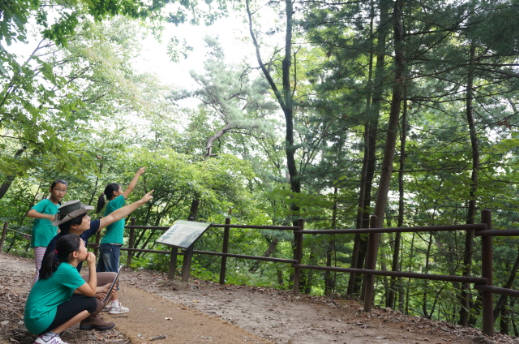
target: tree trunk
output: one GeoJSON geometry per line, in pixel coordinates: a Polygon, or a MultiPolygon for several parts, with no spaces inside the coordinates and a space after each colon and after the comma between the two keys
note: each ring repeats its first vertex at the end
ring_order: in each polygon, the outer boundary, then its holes
{"type": "MultiPolygon", "coordinates": [[[[383,101],[384,81],[385,72],[384,67],[386,50],[385,46],[386,38],[389,28],[388,24],[389,20],[389,9],[390,1],[386,0],[379,0],[380,15],[380,19],[377,31],[376,63],[374,83],[373,88],[370,88],[370,95],[372,90],[372,96],[368,95],[367,108],[367,120],[364,133],[364,152],[363,163],[360,180],[360,189],[356,228],[365,228],[369,227],[369,219],[371,200],[371,191],[376,163],[376,141],[380,109],[383,101]]],[[[365,258],[367,251],[367,235],[356,234],[354,240],[354,246],[351,265],[354,268],[362,268],[364,264],[365,258]]],[[[361,287],[361,282],[362,276],[352,273],[349,279],[347,293],[349,295],[358,294],[361,287]]],[[[372,59],[370,59],[370,71],[371,69],[372,59]]],[[[371,83],[371,77],[368,82],[371,83]]]]}
{"type": "MultiPolygon", "coordinates": [[[[314,271],[310,270],[308,270],[305,280],[304,293],[306,294],[310,294],[313,283],[314,271]]],[[[310,247],[309,264],[312,265],[316,263],[316,254],[314,248],[315,247],[310,247]]]]}
{"type": "MultiPolygon", "coordinates": [[[[264,257],[268,257],[273,253],[274,253],[279,242],[278,238],[275,237],[271,240],[267,240],[268,243],[269,241],[269,245],[267,249],[263,254],[264,257]]],[[[259,267],[260,263],[260,261],[256,261],[250,266],[249,271],[249,272],[253,273],[257,271],[259,267]]]]}
{"type": "MultiPolygon", "coordinates": [[[[16,176],[14,175],[10,175],[8,176],[7,176],[4,182],[0,187],[0,199],[4,196],[10,187],[16,176]]],[[[22,153],[27,149],[24,145],[21,149],[17,150],[14,156],[15,159],[21,156],[22,153]]]]}
{"type": "MultiPolygon", "coordinates": [[[[479,151],[477,135],[474,120],[472,103],[473,99],[474,58],[475,54],[475,44],[471,43],[469,55],[468,73],[467,77],[466,106],[466,116],[469,127],[470,135],[472,158],[472,170],[470,190],[469,194],[470,198],[468,202],[468,208],[466,222],[468,224],[473,224],[476,212],[476,204],[478,184],[479,158],[479,151]]],[[[461,307],[459,324],[464,326],[468,325],[471,306],[471,297],[468,283],[463,283],[460,300],[461,307]]],[[[474,233],[473,230],[467,230],[465,238],[465,246],[463,264],[463,276],[470,276],[471,272],[474,233]]]]}
{"type": "MultiPolygon", "coordinates": [[[[509,278],[508,279],[504,286],[504,288],[512,288],[517,272],[519,269],[519,250],[513,266],[510,272],[509,278]]],[[[497,302],[496,306],[494,310],[494,320],[496,320],[501,312],[501,309],[505,304],[507,297],[506,295],[501,295],[497,302]]]]}
{"type": "Polygon", "coordinates": [[[199,195],[198,193],[195,193],[195,195],[192,201],[188,218],[189,221],[193,221],[197,219],[200,202],[199,195]]]}
{"type": "MultiPolygon", "coordinates": [[[[430,318],[432,314],[432,311],[429,315],[427,308],[427,294],[428,282],[424,280],[423,294],[422,307],[422,311],[425,317],[430,318]]],[[[427,274],[429,271],[430,261],[430,257],[432,242],[432,233],[429,233],[429,240],[427,246],[427,250],[425,256],[425,268],[423,273],[427,274]]]]}
{"type": "MultiPolygon", "coordinates": [[[[400,142],[400,148],[399,171],[398,175],[399,191],[399,205],[397,226],[402,228],[404,217],[404,169],[406,153],[407,119],[407,89],[404,85],[404,105],[401,123],[400,142]]],[[[400,271],[399,259],[401,238],[401,232],[397,232],[395,235],[393,250],[392,265],[392,271],[400,271]]],[[[394,308],[395,306],[395,294],[401,286],[401,279],[393,277],[391,279],[390,290],[387,305],[387,307],[394,308]]]]}
{"type": "MultiPolygon", "coordinates": [[[[333,275],[330,271],[325,271],[324,275],[325,293],[326,296],[331,295],[335,289],[335,271],[333,275]]],[[[329,238],[326,253],[326,266],[331,268],[332,264],[332,257],[335,253],[335,235],[330,235],[329,238]]],[[[336,229],[337,225],[337,220],[338,188],[334,186],[334,202],[332,212],[332,218],[331,229],[336,229]]]]}
{"type": "Polygon", "coordinates": [[[93,191],[88,203],[88,205],[92,205],[97,192],[97,190],[99,182],[99,177],[102,173],[103,165],[104,164],[103,159],[104,158],[100,157],[99,172],[99,176],[97,176],[95,182],[93,191]]]}
{"type": "MultiPolygon", "coordinates": [[[[294,120],[293,93],[290,83],[292,59],[292,42],[293,12],[294,12],[292,0],[285,0],[285,16],[286,22],[284,56],[282,62],[282,90],[280,91],[269,70],[262,60],[260,52],[260,47],[253,29],[252,14],[250,7],[250,0],[246,0],[246,8],[249,25],[249,31],[255,48],[256,56],[259,66],[275,96],[283,112],[285,119],[285,150],[287,167],[291,192],[297,194],[301,192],[301,180],[296,166],[295,155],[297,147],[294,142],[294,120]]],[[[299,217],[299,206],[292,202],[290,206],[293,220],[293,225],[297,227],[297,220],[299,217]]],[[[299,286],[300,290],[304,288],[304,276],[301,274],[299,286]]],[[[293,252],[295,252],[295,243],[292,243],[293,252]]]]}
{"type": "Polygon", "coordinates": [[[510,319],[510,311],[508,307],[507,306],[507,299],[509,298],[505,298],[505,299],[500,311],[501,311],[500,328],[500,333],[504,334],[508,334],[510,319]]]}
{"type": "Polygon", "coordinates": [[[393,20],[394,38],[395,60],[395,73],[392,91],[392,98],[385,147],[379,189],[378,188],[375,209],[375,214],[377,217],[376,227],[383,227],[384,215],[386,207],[390,181],[391,180],[393,160],[394,155],[400,109],[402,99],[405,74],[404,72],[405,66],[405,60],[403,49],[403,42],[404,44],[402,17],[403,0],[396,0],[394,5],[393,20]]]}
{"type": "MultiPolygon", "coordinates": [[[[403,29],[402,18],[403,0],[396,0],[394,6],[393,20],[394,36],[395,62],[395,73],[392,91],[392,98],[385,146],[380,181],[375,206],[375,211],[376,219],[375,228],[383,228],[385,211],[387,204],[389,188],[392,172],[393,158],[394,156],[400,108],[405,80],[405,75],[404,71],[405,65],[403,47],[403,29]]],[[[376,268],[376,257],[378,246],[379,234],[373,234],[375,241],[373,268],[376,268]]],[[[372,300],[367,297],[366,300],[372,300]]]]}
{"type": "MultiPolygon", "coordinates": [[[[409,277],[407,281],[407,282],[405,298],[405,307],[404,311],[408,316],[409,312],[409,300],[410,292],[409,294],[410,288],[410,283],[411,279],[409,277]]],[[[412,238],[411,242],[409,259],[413,259],[414,255],[414,242],[416,233],[412,233],[412,238]]],[[[409,273],[413,270],[411,266],[411,264],[408,269],[409,273]]]]}

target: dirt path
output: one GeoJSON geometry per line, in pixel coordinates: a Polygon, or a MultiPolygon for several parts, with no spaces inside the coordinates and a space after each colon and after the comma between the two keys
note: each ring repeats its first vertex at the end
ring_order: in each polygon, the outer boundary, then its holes
{"type": "Polygon", "coordinates": [[[269,342],[254,335],[227,322],[181,305],[175,304],[171,301],[152,294],[135,287],[126,287],[121,286],[121,295],[131,308],[131,312],[126,316],[110,316],[120,331],[127,335],[132,343],[187,343],[191,344],[210,343],[218,344],[227,343],[239,344],[264,343],[269,342]]]}
{"type": "MultiPolygon", "coordinates": [[[[220,285],[204,281],[192,280],[188,283],[167,280],[165,274],[148,271],[123,271],[121,278],[121,301],[132,310],[125,317],[115,317],[104,314],[105,319],[115,321],[116,329],[106,332],[82,331],[74,327],[63,335],[65,341],[75,343],[292,343],[510,343],[519,343],[518,339],[498,334],[491,339],[487,338],[477,329],[463,328],[445,323],[414,317],[406,316],[390,310],[376,309],[368,314],[363,312],[361,305],[354,301],[295,295],[289,291],[239,286],[220,285]]],[[[26,332],[20,319],[23,315],[23,307],[33,271],[33,265],[31,260],[0,254],[0,343],[31,343],[33,337],[26,332]]]]}

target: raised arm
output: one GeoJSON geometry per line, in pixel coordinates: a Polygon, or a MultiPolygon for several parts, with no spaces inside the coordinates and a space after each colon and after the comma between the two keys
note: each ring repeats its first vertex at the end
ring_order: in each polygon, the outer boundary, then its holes
{"type": "Polygon", "coordinates": [[[136,185],[140,176],[145,172],[145,167],[140,167],[142,168],[139,168],[130,182],[128,186],[122,195],[127,199],[131,192],[132,192],[136,185]]]}
{"type": "Polygon", "coordinates": [[[55,217],[55,215],[47,214],[40,213],[33,209],[31,209],[27,212],[27,216],[29,217],[41,219],[47,219],[51,221],[53,221],[55,217]]]}
{"type": "Polygon", "coordinates": [[[100,219],[100,223],[99,230],[100,230],[109,225],[119,220],[128,216],[132,212],[149,201],[153,198],[152,194],[153,190],[144,195],[141,199],[131,204],[122,207],[118,209],[106,216],[100,219]]]}

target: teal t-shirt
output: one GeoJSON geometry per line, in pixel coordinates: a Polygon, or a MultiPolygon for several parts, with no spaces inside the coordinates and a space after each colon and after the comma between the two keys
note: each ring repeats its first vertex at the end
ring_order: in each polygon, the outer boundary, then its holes
{"type": "MultiPolygon", "coordinates": [[[[108,243],[123,244],[123,237],[124,231],[125,219],[122,219],[109,225],[106,232],[104,236],[101,240],[101,243],[108,243]]],[[[105,216],[122,207],[125,205],[125,199],[122,194],[109,201],[106,207],[104,215],[105,216]]]]}
{"type": "Polygon", "coordinates": [[[55,318],[58,306],[70,299],[74,291],[85,283],[84,279],[80,275],[76,268],[68,263],[61,263],[56,271],[47,279],[40,279],[35,283],[30,292],[25,306],[24,319],[25,325],[30,332],[37,335],[40,334],[50,326],[55,318]]]}
{"type": "MultiPolygon", "coordinates": [[[[52,239],[57,233],[58,228],[52,224],[51,220],[45,219],[36,218],[33,227],[32,232],[31,247],[46,247],[52,239]]],[[[59,204],[55,204],[48,199],[43,199],[32,208],[36,211],[40,213],[52,215],[56,214],[58,211],[59,204]]]]}

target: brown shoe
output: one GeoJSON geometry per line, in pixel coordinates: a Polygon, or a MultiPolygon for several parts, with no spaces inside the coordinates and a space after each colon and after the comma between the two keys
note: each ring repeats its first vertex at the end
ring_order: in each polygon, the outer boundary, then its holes
{"type": "Polygon", "coordinates": [[[80,329],[83,330],[91,330],[93,329],[102,331],[111,329],[115,327],[115,323],[111,322],[105,322],[103,319],[96,315],[91,315],[85,319],[80,322],[80,329]]]}

